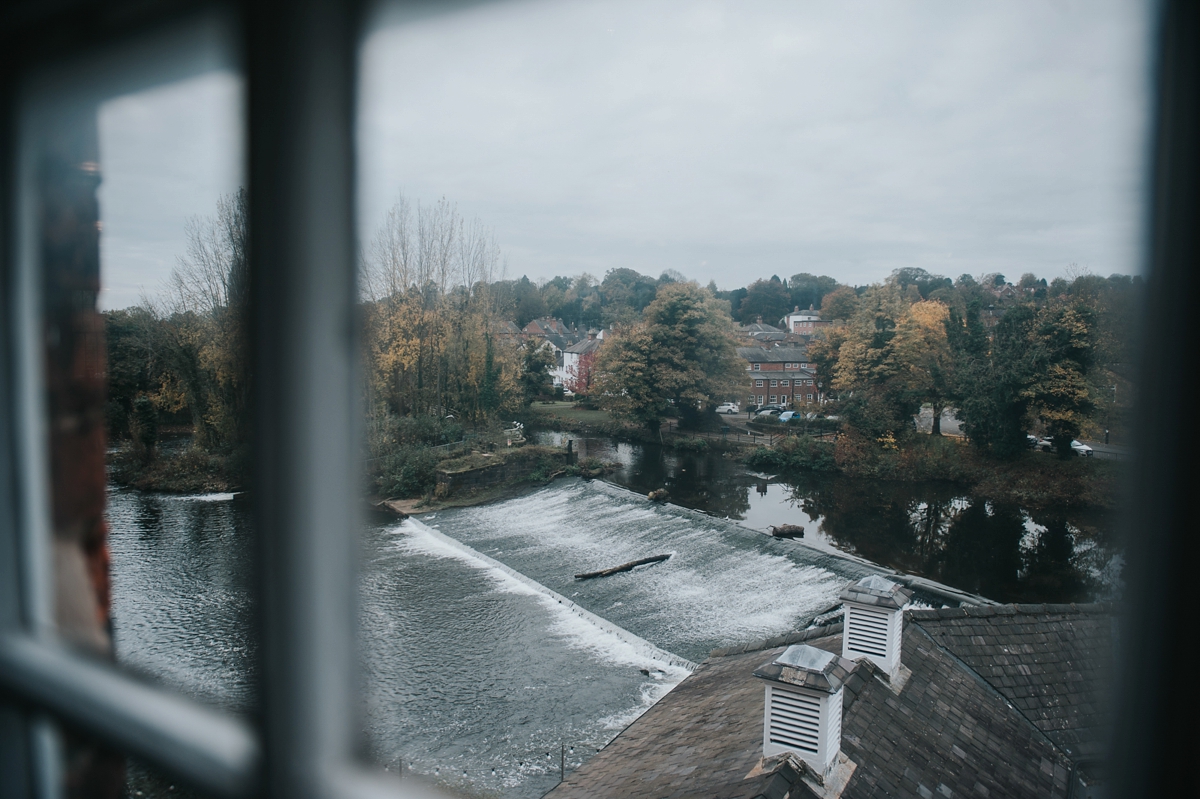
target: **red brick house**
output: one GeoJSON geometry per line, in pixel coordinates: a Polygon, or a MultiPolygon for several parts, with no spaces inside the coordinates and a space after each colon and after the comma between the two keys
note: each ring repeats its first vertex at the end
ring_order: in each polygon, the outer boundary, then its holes
{"type": "Polygon", "coordinates": [[[821,403],[823,395],[815,364],[808,359],[806,347],[781,346],[772,348],[750,347],[738,347],[737,354],[747,362],[748,400],[749,405],[780,404],[799,406],[821,403]]]}

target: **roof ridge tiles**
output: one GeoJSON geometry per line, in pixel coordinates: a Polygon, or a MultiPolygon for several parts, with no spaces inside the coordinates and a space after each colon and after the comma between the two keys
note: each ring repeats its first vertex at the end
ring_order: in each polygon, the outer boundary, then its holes
{"type": "Polygon", "coordinates": [[[841,634],[843,630],[843,622],[835,622],[830,624],[813,627],[765,639],[761,639],[732,646],[715,649],[709,655],[710,659],[766,650],[820,638],[841,634]]]}
{"type": "Polygon", "coordinates": [[[1013,603],[983,606],[970,605],[958,607],[930,608],[912,608],[905,610],[905,618],[915,621],[928,621],[944,619],[975,618],[999,616],[1061,614],[1102,615],[1110,615],[1116,611],[1112,602],[1102,602],[1084,603],[1033,604],[1013,603]]]}

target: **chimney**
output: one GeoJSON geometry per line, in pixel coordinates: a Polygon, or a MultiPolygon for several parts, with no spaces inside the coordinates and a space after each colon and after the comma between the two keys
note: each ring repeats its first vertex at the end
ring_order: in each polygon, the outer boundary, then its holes
{"type": "Polygon", "coordinates": [[[848,586],[841,594],[845,612],[842,657],[852,660],[861,657],[867,657],[890,676],[894,676],[899,669],[903,620],[902,609],[912,596],[912,591],[879,575],[870,575],[848,586]]]}
{"type": "Polygon", "coordinates": [[[762,317],[763,316],[759,315],[756,317],[756,321],[758,324],[762,324],[762,317]]]}
{"type": "Polygon", "coordinates": [[[763,665],[753,673],[765,682],[763,753],[764,758],[787,752],[794,753],[807,762],[819,774],[826,774],[840,751],[843,691],[842,687],[854,667],[853,663],[832,653],[804,644],[790,646],[773,660],[763,665]]]}
{"type": "Polygon", "coordinates": [[[795,308],[794,309],[793,313],[798,313],[799,311],[800,310],[798,305],[797,305],[793,307],[795,308]]]}

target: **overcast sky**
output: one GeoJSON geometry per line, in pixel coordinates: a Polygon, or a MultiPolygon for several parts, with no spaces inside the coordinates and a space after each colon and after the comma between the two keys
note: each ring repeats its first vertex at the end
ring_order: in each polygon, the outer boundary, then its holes
{"type": "MultiPolygon", "coordinates": [[[[615,2],[528,0],[479,5],[450,13],[380,17],[363,51],[359,136],[360,233],[368,238],[400,191],[424,203],[444,197],[494,230],[512,276],[536,279],[629,267],[655,277],[667,268],[730,289],[772,274],[819,273],[853,284],[879,281],[897,267],[916,266],[950,276],[1000,271],[1013,280],[1026,270],[1052,279],[1073,265],[1102,274],[1139,272],[1147,134],[1150,5],[1128,0],[1052,0],[970,3],[953,0],[842,2],[615,2]]],[[[240,184],[239,82],[230,74],[216,74],[114,101],[101,112],[106,308],[137,302],[138,285],[155,290],[184,246],[183,221],[191,214],[212,214],[217,196],[240,184]]]]}

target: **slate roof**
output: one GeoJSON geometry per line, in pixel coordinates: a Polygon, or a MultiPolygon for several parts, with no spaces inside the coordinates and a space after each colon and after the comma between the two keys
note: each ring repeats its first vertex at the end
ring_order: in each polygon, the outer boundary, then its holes
{"type": "Polygon", "coordinates": [[[604,342],[600,339],[585,339],[565,348],[565,352],[576,354],[585,354],[589,352],[597,351],[604,342]]]}
{"type": "Polygon", "coordinates": [[[899,609],[904,607],[913,595],[913,591],[902,586],[879,575],[869,575],[846,587],[840,594],[840,600],[890,609],[899,609]]]}
{"type": "MultiPolygon", "coordinates": [[[[749,652],[711,658],[599,752],[546,795],[547,799],[614,797],[669,799],[676,797],[706,796],[718,799],[758,795],[744,792],[761,788],[758,782],[744,779],[762,755],[763,684],[751,675],[768,657],[759,647],[749,652]],[[730,786],[721,792],[713,792],[721,786],[730,786]]],[[[772,640],[778,655],[787,644],[809,642],[841,630],[840,624],[772,640]]]]}
{"type": "Polygon", "coordinates": [[[766,349],[758,347],[738,347],[737,352],[740,357],[752,363],[756,362],[763,363],[798,362],[808,361],[807,349],[803,347],[777,347],[766,349]]]}
{"type": "Polygon", "coordinates": [[[1104,722],[1108,715],[1104,687],[1110,676],[1115,639],[1113,610],[1107,606],[1043,605],[1003,605],[999,606],[910,611],[910,615],[937,643],[953,652],[1012,702],[1027,718],[1074,759],[1091,760],[1101,757],[1108,730],[1104,722]]]}
{"type": "MultiPolygon", "coordinates": [[[[1066,797],[1073,764],[1099,750],[1104,739],[1103,706],[1098,702],[1112,641],[1110,606],[1000,605],[977,608],[906,611],[901,660],[907,673],[897,680],[898,692],[872,663],[860,659],[844,683],[841,752],[854,767],[839,797],[1066,797]]],[[[763,683],[752,674],[773,661],[789,644],[802,642],[841,655],[841,624],[836,624],[716,651],[698,669],[549,794],[553,799],[607,796],[725,799],[767,797],[827,796],[829,792],[790,770],[758,774],[762,753],[763,683]]]]}

